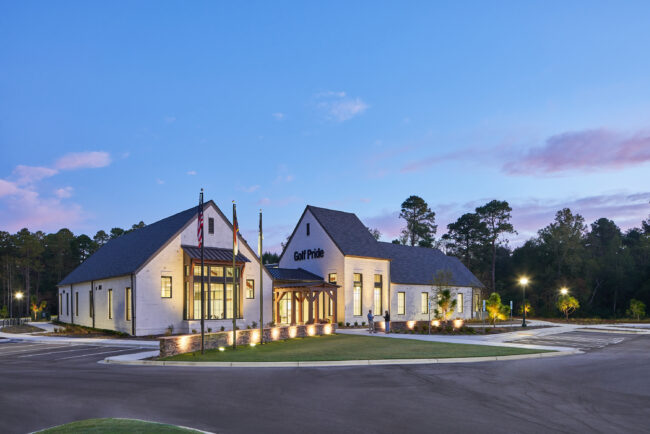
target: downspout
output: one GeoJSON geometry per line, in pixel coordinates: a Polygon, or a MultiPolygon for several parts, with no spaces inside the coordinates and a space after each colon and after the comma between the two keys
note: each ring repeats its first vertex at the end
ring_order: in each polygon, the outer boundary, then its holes
{"type": "Polygon", "coordinates": [[[135,326],[136,319],[136,315],[135,296],[134,277],[134,273],[131,273],[131,294],[132,316],[132,335],[135,336],[136,324],[135,326]]]}

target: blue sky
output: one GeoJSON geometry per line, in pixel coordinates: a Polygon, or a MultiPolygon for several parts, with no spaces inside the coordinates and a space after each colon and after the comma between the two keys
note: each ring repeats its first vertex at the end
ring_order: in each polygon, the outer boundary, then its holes
{"type": "Polygon", "coordinates": [[[236,199],[242,234],[253,240],[258,209],[265,210],[266,245],[275,250],[292,229],[306,203],[354,212],[368,225],[379,228],[386,240],[394,239],[401,225],[397,215],[401,202],[412,193],[424,197],[436,212],[441,229],[462,214],[494,198],[510,201],[519,235],[512,240],[517,244],[551,221],[556,210],[568,205],[591,221],[605,215],[625,228],[638,225],[650,212],[650,34],[647,30],[649,2],[459,2],[142,2],[4,2],[0,4],[0,230],[16,231],[22,227],[51,231],[62,227],[92,235],[99,229],[154,221],[194,205],[201,187],[228,215],[231,201],[236,199]]]}

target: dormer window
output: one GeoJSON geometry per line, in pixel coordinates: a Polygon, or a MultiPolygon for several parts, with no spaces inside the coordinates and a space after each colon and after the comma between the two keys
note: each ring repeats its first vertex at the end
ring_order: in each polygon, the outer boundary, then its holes
{"type": "Polygon", "coordinates": [[[208,233],[210,234],[214,234],[214,218],[208,218],[208,233]]]}
{"type": "Polygon", "coordinates": [[[310,234],[310,223],[307,223],[306,226],[306,235],[309,236],[310,234]]]}

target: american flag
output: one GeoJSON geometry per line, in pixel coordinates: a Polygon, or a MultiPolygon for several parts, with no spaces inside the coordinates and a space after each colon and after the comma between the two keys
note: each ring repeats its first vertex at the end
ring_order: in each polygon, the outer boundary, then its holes
{"type": "Polygon", "coordinates": [[[203,192],[201,191],[200,195],[198,211],[197,232],[198,248],[202,247],[203,241],[203,192]]]}
{"type": "Polygon", "coordinates": [[[234,203],[233,204],[233,249],[234,255],[238,255],[238,239],[237,235],[239,230],[238,225],[236,214],[236,207],[234,203]]]}

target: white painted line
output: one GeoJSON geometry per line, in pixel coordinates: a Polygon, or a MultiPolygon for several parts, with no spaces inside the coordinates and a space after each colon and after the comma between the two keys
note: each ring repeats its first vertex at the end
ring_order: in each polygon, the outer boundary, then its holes
{"type": "MultiPolygon", "coordinates": [[[[0,351],[0,357],[16,354],[26,352],[34,351],[33,347],[29,349],[27,349],[15,351],[0,351]]],[[[46,349],[48,348],[38,348],[35,350],[39,350],[46,349]]]]}
{"type": "Polygon", "coordinates": [[[32,357],[44,355],[55,354],[76,351],[82,351],[92,349],[90,348],[84,347],[86,348],[70,349],[72,350],[55,351],[42,353],[30,354],[26,355],[18,356],[19,358],[32,357]]]}
{"type": "Polygon", "coordinates": [[[118,352],[131,351],[134,349],[132,348],[128,348],[126,349],[116,350],[112,351],[108,351],[96,353],[92,353],[88,354],[74,356],[56,359],[53,359],[56,361],[61,360],[65,360],[75,358],[87,357],[104,354],[114,353],[118,352]]]}

